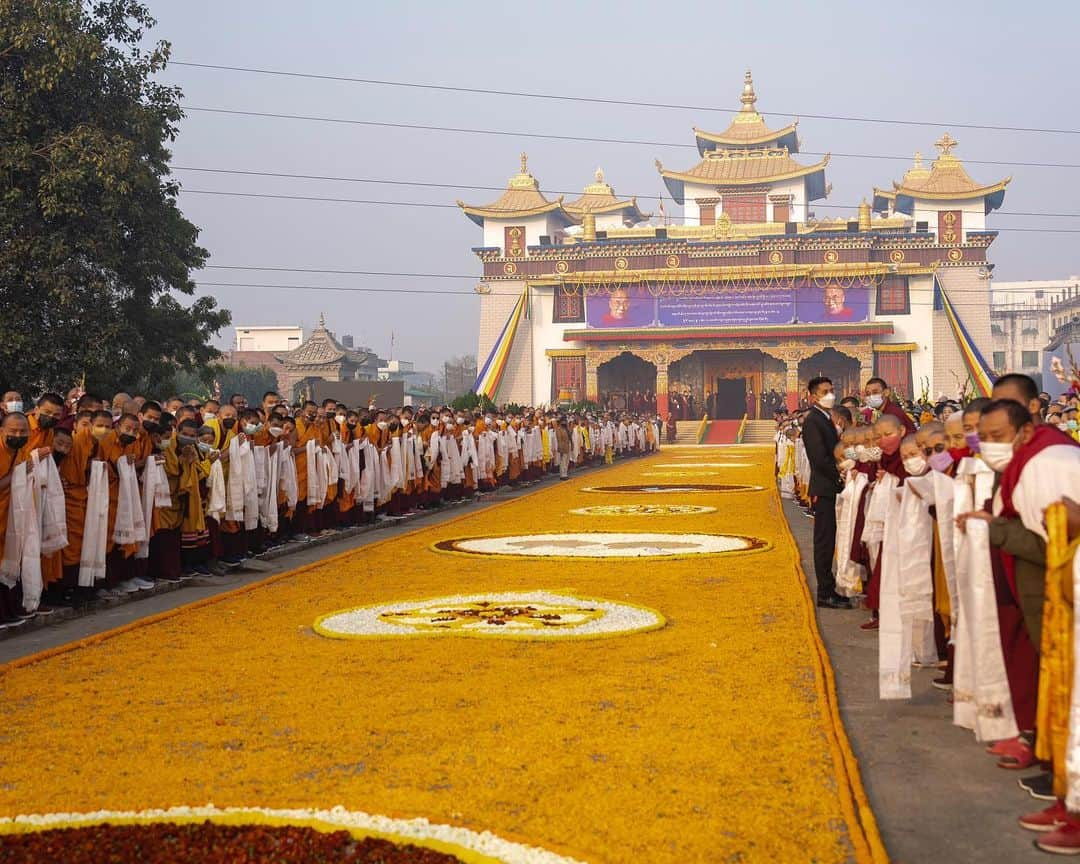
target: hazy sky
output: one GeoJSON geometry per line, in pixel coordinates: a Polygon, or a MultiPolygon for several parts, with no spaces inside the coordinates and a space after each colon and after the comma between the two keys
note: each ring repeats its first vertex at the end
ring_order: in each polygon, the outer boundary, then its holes
{"type": "MultiPolygon", "coordinates": [[[[173,42],[173,60],[353,77],[716,107],[713,111],[615,106],[431,91],[171,66],[163,78],[182,86],[187,106],[523,132],[645,140],[655,145],[606,144],[369,127],[189,111],[173,151],[176,166],[501,187],[517,169],[520,150],[545,189],[575,192],[602,166],[618,194],[654,195],[663,190],[653,159],[673,168],[690,168],[696,160],[691,126],[722,131],[738,104],[744,70],[753,69],[759,108],[774,129],[797,115],[804,151],[834,153],[826,177],[834,186],[818,217],[848,213],[825,205],[851,205],[902,175],[915,149],[931,156],[944,127],[810,119],[807,114],[1080,130],[1080,81],[1074,59],[1080,7],[1074,0],[924,4],[765,2],[484,3],[256,0],[147,0],[159,23],[152,35],[173,42]],[[902,156],[899,160],[842,155],[902,156]]],[[[481,244],[481,230],[455,209],[238,198],[184,192],[181,202],[217,265],[463,274],[480,272],[470,248],[481,244]]],[[[386,356],[395,334],[394,356],[432,369],[449,355],[476,350],[478,300],[470,293],[475,281],[209,269],[196,278],[216,282],[432,289],[456,293],[438,296],[206,286],[239,324],[315,324],[321,311],[338,335],[347,333],[386,356]]],[[[498,192],[176,171],[186,189],[449,204],[489,202],[498,192]]],[[[1080,271],[1080,234],[1008,232],[1009,228],[1080,229],[1080,219],[1000,214],[991,219],[1001,234],[990,251],[998,279],[1061,278],[1080,271]]],[[[986,184],[1012,174],[1002,211],[1021,213],[1080,213],[1080,169],[968,164],[972,177],[986,184]]],[[[1080,134],[1043,134],[952,128],[962,159],[1080,164],[1080,134]]],[[[217,344],[228,347],[234,336],[230,327],[217,344]]]]}

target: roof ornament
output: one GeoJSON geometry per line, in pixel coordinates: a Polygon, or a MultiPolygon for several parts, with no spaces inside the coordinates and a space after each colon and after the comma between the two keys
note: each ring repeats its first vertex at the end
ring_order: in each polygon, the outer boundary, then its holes
{"type": "Polygon", "coordinates": [[[953,148],[958,146],[958,142],[950,136],[947,131],[935,144],[942,156],[950,156],[953,148]]]}
{"type": "Polygon", "coordinates": [[[324,313],[320,312],[319,325],[319,329],[325,329],[325,318],[324,313]]]}
{"type": "Polygon", "coordinates": [[[923,156],[921,151],[915,151],[913,159],[913,168],[918,169],[923,169],[923,156]]]}
{"type": "Polygon", "coordinates": [[[744,84],[740,100],[742,104],[741,112],[746,113],[756,113],[755,102],[756,104],[756,95],[754,89],[751,70],[747,69],[744,78],[744,84]]]}
{"type": "Polygon", "coordinates": [[[597,183],[600,184],[604,183],[604,173],[602,168],[597,168],[594,176],[597,183]]]}
{"type": "Polygon", "coordinates": [[[520,155],[520,174],[527,174],[528,170],[527,166],[528,158],[527,153],[523,152],[520,155]]]}
{"type": "Polygon", "coordinates": [[[508,189],[527,190],[539,191],[539,185],[535,178],[528,171],[528,158],[527,153],[523,152],[520,155],[520,169],[519,173],[513,176],[508,183],[508,189]]]}

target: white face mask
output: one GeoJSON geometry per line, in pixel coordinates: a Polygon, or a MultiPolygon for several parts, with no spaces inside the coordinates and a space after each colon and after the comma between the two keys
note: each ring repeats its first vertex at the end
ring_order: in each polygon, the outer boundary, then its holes
{"type": "Polygon", "coordinates": [[[881,394],[875,394],[866,396],[866,401],[869,407],[876,410],[881,408],[884,402],[884,396],[881,394]]]}
{"type": "Polygon", "coordinates": [[[406,428],[410,425],[411,421],[407,418],[402,418],[400,422],[402,427],[406,428]]]}
{"type": "Polygon", "coordinates": [[[852,459],[847,459],[847,458],[838,463],[839,470],[844,472],[849,471],[855,467],[855,461],[852,459]]]}
{"type": "Polygon", "coordinates": [[[980,454],[985,463],[997,473],[1003,472],[1013,458],[1014,452],[1013,447],[1015,442],[994,442],[980,441],[980,454]]]}
{"type": "Polygon", "coordinates": [[[8,413],[22,412],[23,408],[23,402],[19,401],[10,401],[5,404],[5,408],[8,413]]]}
{"type": "Polygon", "coordinates": [[[845,447],[844,451],[843,451],[845,459],[851,460],[855,460],[857,457],[857,448],[853,447],[845,447]]]}
{"type": "Polygon", "coordinates": [[[276,438],[281,437],[284,433],[284,429],[281,427],[269,427],[268,432],[272,437],[276,438]]]}
{"type": "Polygon", "coordinates": [[[385,421],[380,421],[376,423],[378,430],[386,430],[388,427],[388,423],[385,421]]]}
{"type": "Polygon", "coordinates": [[[246,435],[254,435],[261,431],[262,427],[262,424],[253,424],[249,423],[244,425],[244,431],[246,435]]]}
{"type": "Polygon", "coordinates": [[[921,456],[907,457],[903,461],[903,465],[905,470],[909,475],[918,476],[925,474],[929,467],[927,461],[921,456]]]}
{"type": "Polygon", "coordinates": [[[865,451],[866,461],[873,462],[880,462],[882,455],[882,448],[875,446],[867,447],[865,451]]]}
{"type": "Polygon", "coordinates": [[[213,412],[204,412],[203,417],[204,421],[208,421],[216,419],[217,415],[213,412]]]}
{"type": "Polygon", "coordinates": [[[832,409],[836,400],[836,393],[831,392],[819,397],[817,405],[826,410],[832,409]]]}
{"type": "Polygon", "coordinates": [[[347,416],[343,414],[336,414],[335,419],[339,424],[343,424],[346,422],[347,416]]]}
{"type": "Polygon", "coordinates": [[[465,425],[466,421],[464,417],[459,417],[455,422],[459,425],[465,425]]]}

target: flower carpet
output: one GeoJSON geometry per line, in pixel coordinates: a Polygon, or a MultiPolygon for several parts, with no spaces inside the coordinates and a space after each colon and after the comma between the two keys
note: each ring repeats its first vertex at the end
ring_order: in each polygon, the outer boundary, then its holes
{"type": "Polygon", "coordinates": [[[644,473],[671,459],[670,454],[618,464],[589,479],[610,491],[586,493],[584,477],[344,553],[252,585],[0,668],[0,860],[33,860],[47,848],[55,860],[88,860],[86,849],[143,849],[141,860],[169,860],[160,843],[179,843],[188,861],[261,860],[221,852],[231,836],[277,861],[278,843],[317,850],[309,860],[423,861],[407,844],[424,847],[432,862],[551,864],[646,862],[882,862],[886,860],[839,717],[831,675],[794,545],[773,486],[771,454],[763,451],[738,470],[720,466],[729,454],[700,447],[704,482],[690,487],[641,486],[644,473]]]}

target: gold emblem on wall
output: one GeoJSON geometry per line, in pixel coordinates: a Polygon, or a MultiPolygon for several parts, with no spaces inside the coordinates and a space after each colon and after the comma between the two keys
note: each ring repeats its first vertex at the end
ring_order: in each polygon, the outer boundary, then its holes
{"type": "Polygon", "coordinates": [[[949,260],[953,262],[957,262],[963,260],[964,255],[962,250],[957,248],[953,248],[948,251],[947,256],[949,260]]]}
{"type": "Polygon", "coordinates": [[[615,260],[615,268],[618,270],[623,270],[627,269],[628,265],[628,260],[624,257],[620,257],[615,260]]]}
{"type": "Polygon", "coordinates": [[[507,256],[523,256],[525,253],[525,232],[524,227],[518,226],[509,226],[504,229],[504,244],[507,256]]]}
{"type": "Polygon", "coordinates": [[[834,264],[838,262],[839,258],[838,251],[829,249],[823,253],[823,261],[828,264],[834,264]]]}
{"type": "Polygon", "coordinates": [[[512,262],[506,262],[503,267],[503,273],[508,276],[517,274],[517,266],[512,262]]]}
{"type": "Polygon", "coordinates": [[[770,264],[777,265],[782,264],[784,259],[782,253],[778,251],[774,251],[769,254],[768,260],[770,264]]]}
{"type": "Polygon", "coordinates": [[[569,264],[565,261],[558,261],[555,266],[556,272],[561,273],[567,273],[569,270],[569,264]]]}
{"type": "Polygon", "coordinates": [[[904,261],[905,255],[902,250],[897,249],[890,252],[889,256],[889,260],[893,263],[898,264],[904,261]]]}
{"type": "Polygon", "coordinates": [[[681,262],[679,256],[675,255],[669,255],[666,260],[666,264],[667,268],[671,269],[678,268],[681,262]]]}

